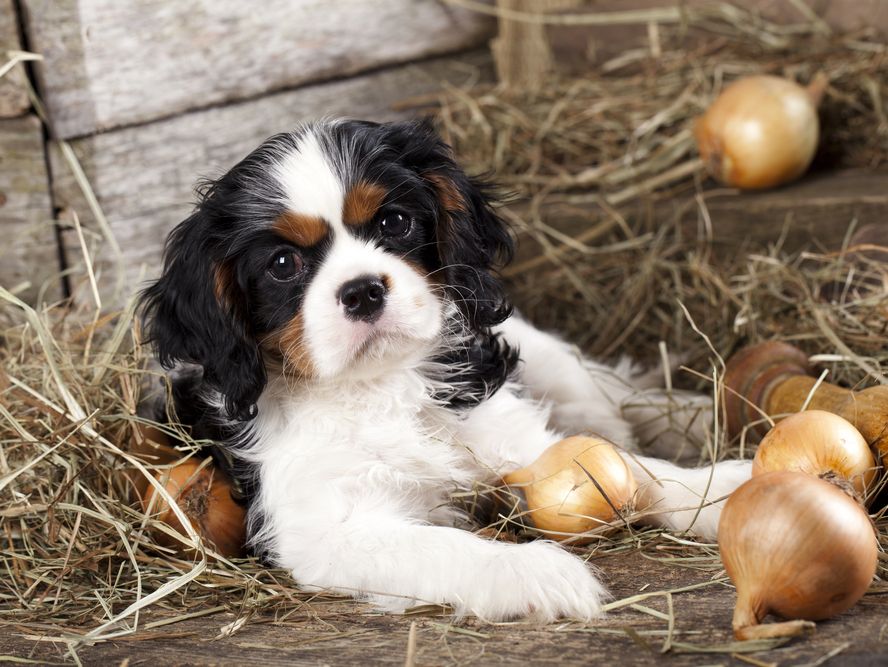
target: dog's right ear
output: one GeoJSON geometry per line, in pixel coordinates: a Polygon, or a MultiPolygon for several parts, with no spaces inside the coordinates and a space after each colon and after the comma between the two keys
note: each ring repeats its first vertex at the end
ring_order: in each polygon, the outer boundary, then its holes
{"type": "Polygon", "coordinates": [[[249,331],[243,288],[239,284],[236,266],[224,257],[224,246],[213,232],[213,222],[200,208],[171,232],[165,247],[162,275],[140,295],[140,305],[148,341],[154,345],[158,359],[166,368],[179,361],[202,365],[204,382],[221,393],[229,419],[248,420],[255,416],[257,401],[266,383],[266,374],[259,347],[249,331]]]}

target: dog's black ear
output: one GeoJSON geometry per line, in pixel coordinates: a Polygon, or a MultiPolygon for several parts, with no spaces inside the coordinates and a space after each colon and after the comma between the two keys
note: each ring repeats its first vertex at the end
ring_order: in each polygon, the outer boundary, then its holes
{"type": "Polygon", "coordinates": [[[148,341],[154,345],[158,359],[167,368],[179,360],[203,366],[203,380],[222,395],[229,418],[244,420],[251,419],[256,413],[256,403],[266,383],[266,374],[259,347],[248,330],[242,286],[238,284],[236,268],[224,259],[224,246],[214,233],[213,222],[205,212],[199,209],[171,232],[165,247],[163,269],[160,278],[141,294],[141,307],[148,341]]]}
{"type": "Polygon", "coordinates": [[[493,188],[482,179],[468,176],[457,164],[451,149],[438,135],[428,122],[413,122],[394,124],[399,133],[406,136],[406,148],[401,157],[429,183],[438,202],[439,212],[436,241],[444,279],[464,315],[473,328],[480,329],[494,325],[506,319],[512,311],[501,282],[494,272],[512,259],[514,243],[506,223],[494,208],[496,201],[493,188]]]}
{"type": "Polygon", "coordinates": [[[494,199],[492,188],[480,179],[467,176],[453,161],[446,146],[447,161],[424,176],[435,188],[441,211],[437,227],[437,245],[446,283],[453,292],[457,304],[473,328],[480,329],[500,323],[511,314],[512,309],[496,270],[509,262],[513,256],[514,243],[505,222],[493,207],[494,199]]]}

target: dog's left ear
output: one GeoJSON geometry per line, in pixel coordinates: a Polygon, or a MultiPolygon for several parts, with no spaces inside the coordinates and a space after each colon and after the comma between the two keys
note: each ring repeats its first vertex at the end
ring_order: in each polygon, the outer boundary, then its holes
{"type": "Polygon", "coordinates": [[[451,164],[427,173],[425,177],[432,185],[438,197],[441,211],[437,227],[437,245],[446,283],[453,291],[458,305],[472,326],[477,329],[492,326],[504,320],[513,312],[502,283],[494,271],[510,262],[515,246],[506,224],[493,208],[494,199],[491,187],[481,180],[468,176],[447,157],[451,164]]]}
{"type": "Polygon", "coordinates": [[[256,414],[256,403],[266,383],[265,367],[258,344],[247,329],[245,318],[234,297],[239,289],[223,261],[224,245],[214,230],[220,223],[201,206],[190,216],[177,226],[169,236],[165,250],[163,271],[160,277],[141,294],[140,303],[147,339],[153,344],[157,358],[165,367],[170,368],[177,362],[185,362],[202,366],[203,381],[222,395],[229,418],[244,421],[252,419],[256,414]]]}
{"type": "Polygon", "coordinates": [[[430,186],[439,204],[436,242],[444,280],[462,313],[474,330],[489,327],[504,321],[513,312],[502,284],[494,271],[511,261],[515,245],[507,225],[494,208],[496,200],[492,187],[481,179],[468,176],[456,163],[451,149],[427,122],[414,122],[399,125],[414,141],[407,141],[408,150],[401,156],[413,161],[412,166],[430,186]]]}

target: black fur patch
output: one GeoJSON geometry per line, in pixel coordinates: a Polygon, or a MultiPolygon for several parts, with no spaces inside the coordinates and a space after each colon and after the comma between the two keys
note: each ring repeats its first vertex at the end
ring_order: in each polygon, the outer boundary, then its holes
{"type": "Polygon", "coordinates": [[[455,409],[461,410],[473,407],[494,394],[510,379],[518,362],[518,350],[509,346],[502,338],[487,331],[479,334],[463,347],[449,352],[436,358],[434,362],[441,372],[440,376],[434,378],[448,386],[436,393],[435,398],[455,409]]]}

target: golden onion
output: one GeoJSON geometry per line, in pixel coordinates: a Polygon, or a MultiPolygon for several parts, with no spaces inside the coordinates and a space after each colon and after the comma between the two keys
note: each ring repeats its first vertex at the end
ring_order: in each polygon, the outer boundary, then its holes
{"type": "Polygon", "coordinates": [[[861,505],[836,485],[804,473],[780,471],[755,476],[736,490],[727,501],[721,515],[718,533],[719,549],[726,571],[738,590],[733,620],[734,637],[741,640],[799,634],[817,620],[826,619],[849,608],[866,592],[876,571],[878,547],[872,523],[861,505]],[[768,625],[758,625],[770,613],[792,620],[768,625]]]}
{"type": "Polygon", "coordinates": [[[850,482],[862,499],[875,478],[877,470],[875,459],[866,441],[860,433],[849,421],[835,414],[820,410],[808,410],[790,416],[778,422],[765,436],[760,444],[753,460],[752,475],[781,470],[797,471],[818,476],[834,474],[850,482]]]}
{"type": "Polygon", "coordinates": [[[776,76],[759,75],[742,78],[728,85],[695,125],[694,132],[700,154],[712,176],[727,185],[744,189],[756,189],[772,187],[794,180],[805,172],[813,159],[819,140],[819,124],[817,107],[826,85],[825,79],[818,78],[806,89],[792,81],[776,76]]]}
{"type": "Polygon", "coordinates": [[[527,511],[524,519],[551,539],[562,539],[584,533],[613,521],[630,502],[636,492],[637,486],[630,470],[614,446],[605,439],[595,436],[573,436],[551,445],[533,464],[504,476],[503,480],[513,494],[520,498],[527,511]]]}
{"type": "MultiPolygon", "coordinates": [[[[201,465],[200,461],[188,459],[155,476],[188,518],[194,530],[220,554],[227,557],[243,556],[246,540],[246,510],[232,498],[232,482],[224,472],[213,465],[201,465]]],[[[142,511],[150,512],[158,519],[184,535],[185,531],[178,518],[169,505],[156,491],[155,487],[149,484],[141,500],[142,511]]],[[[161,530],[153,530],[152,535],[159,544],[181,550],[182,543],[161,530]]]]}

